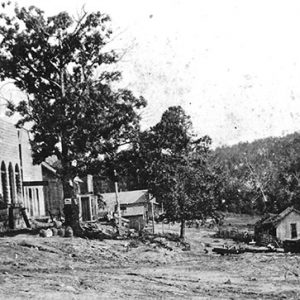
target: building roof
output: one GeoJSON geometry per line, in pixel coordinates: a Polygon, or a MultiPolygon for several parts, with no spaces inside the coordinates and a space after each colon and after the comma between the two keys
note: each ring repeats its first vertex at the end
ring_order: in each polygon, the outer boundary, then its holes
{"type": "MultiPolygon", "coordinates": [[[[140,203],[144,203],[149,201],[148,190],[135,190],[133,191],[123,191],[118,193],[120,204],[125,204],[140,203]]],[[[116,197],[115,193],[104,193],[105,194],[102,194],[104,202],[105,201],[109,201],[107,202],[113,201],[115,202],[116,201],[116,197]]]]}
{"type": "Polygon", "coordinates": [[[291,207],[289,207],[279,214],[277,216],[275,220],[276,223],[278,223],[288,215],[292,212],[294,212],[300,215],[300,211],[296,210],[293,206],[291,207]]]}
{"type": "MultiPolygon", "coordinates": [[[[119,192],[118,197],[119,195],[119,200],[121,205],[138,205],[149,202],[149,195],[148,190],[136,190],[134,191],[129,191],[119,192]]],[[[114,208],[116,204],[116,197],[115,193],[104,193],[103,195],[102,193],[103,200],[106,204],[107,208],[110,209],[114,208]]]]}
{"type": "Polygon", "coordinates": [[[300,211],[297,210],[292,206],[285,209],[285,210],[278,214],[269,214],[257,222],[257,225],[261,226],[264,225],[272,225],[276,226],[277,225],[287,216],[292,212],[294,212],[300,215],[300,211]]]}

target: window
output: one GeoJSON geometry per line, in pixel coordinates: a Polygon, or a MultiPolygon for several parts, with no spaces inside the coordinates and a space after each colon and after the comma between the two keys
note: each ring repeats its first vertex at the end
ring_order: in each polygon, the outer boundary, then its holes
{"type": "Polygon", "coordinates": [[[16,164],[15,167],[15,178],[17,193],[17,194],[20,199],[22,192],[21,183],[21,179],[20,172],[18,164],[16,164]]]}
{"type": "Polygon", "coordinates": [[[11,199],[12,203],[13,203],[17,202],[15,200],[15,181],[13,167],[11,163],[9,163],[8,174],[9,172],[9,181],[10,191],[11,199]]]}
{"type": "Polygon", "coordinates": [[[291,238],[297,238],[297,228],[296,223],[289,224],[291,225],[291,238]]]}
{"type": "Polygon", "coordinates": [[[5,164],[2,160],[1,169],[1,176],[2,186],[3,198],[4,202],[8,203],[9,195],[8,190],[8,186],[7,173],[5,164]]]}

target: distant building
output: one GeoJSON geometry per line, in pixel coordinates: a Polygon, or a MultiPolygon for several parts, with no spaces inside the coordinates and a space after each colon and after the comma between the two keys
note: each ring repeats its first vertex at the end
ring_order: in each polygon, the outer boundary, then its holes
{"type": "Polygon", "coordinates": [[[260,240],[266,240],[266,242],[261,241],[264,245],[268,240],[273,238],[282,241],[296,239],[300,239],[300,212],[293,207],[289,207],[279,214],[276,215],[272,214],[267,215],[255,224],[255,231],[256,239],[260,241],[260,240]]]}
{"type": "MultiPolygon", "coordinates": [[[[129,227],[134,228],[138,230],[143,229],[151,216],[152,212],[151,202],[156,205],[155,199],[152,199],[148,191],[149,190],[136,190],[134,191],[125,191],[119,192],[118,196],[120,202],[121,216],[129,220],[129,227]]],[[[115,193],[105,193],[101,195],[106,205],[102,211],[106,211],[112,213],[117,211],[116,201],[116,197],[115,193]]]]}
{"type": "MultiPolygon", "coordinates": [[[[50,214],[57,215],[63,212],[64,203],[63,194],[63,187],[61,179],[56,169],[59,165],[58,159],[52,159],[53,166],[45,162],[39,165],[33,165],[32,150],[29,137],[29,132],[25,129],[18,129],[12,124],[0,118],[0,167],[1,171],[0,182],[0,230],[5,230],[6,227],[16,228],[24,225],[22,218],[22,210],[26,212],[29,218],[43,217],[50,214]]],[[[93,178],[90,174],[81,179],[77,177],[78,196],[78,203],[81,220],[86,221],[97,219],[97,197],[94,195],[93,178]]]]}
{"type": "MultiPolygon", "coordinates": [[[[0,222],[5,223],[8,214],[14,215],[16,220],[18,214],[12,209],[16,208],[25,207],[29,216],[30,217],[45,216],[45,206],[43,189],[44,185],[42,177],[41,165],[33,165],[31,145],[30,143],[28,130],[22,129],[18,129],[12,124],[1,119],[0,120],[0,165],[1,171],[0,182],[1,206],[2,210],[1,215],[0,222]],[[7,208],[7,213],[5,212],[5,208],[7,208]],[[11,208],[10,213],[9,208],[11,208]]],[[[13,226],[18,225],[18,220],[16,221],[13,226]]]]}

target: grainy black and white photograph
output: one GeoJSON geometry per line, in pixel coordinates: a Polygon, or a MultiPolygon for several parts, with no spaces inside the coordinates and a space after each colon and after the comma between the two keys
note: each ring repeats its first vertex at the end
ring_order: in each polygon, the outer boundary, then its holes
{"type": "Polygon", "coordinates": [[[209,0],[76,0],[72,1],[0,0],[0,299],[76,299],[217,299],[300,299],[300,2],[296,0],[209,0]]]}

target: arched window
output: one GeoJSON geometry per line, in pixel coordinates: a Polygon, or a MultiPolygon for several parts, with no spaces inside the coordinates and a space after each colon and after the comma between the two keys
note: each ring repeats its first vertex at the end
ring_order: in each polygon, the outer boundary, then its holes
{"type": "Polygon", "coordinates": [[[9,172],[9,184],[10,188],[11,202],[13,203],[17,202],[15,200],[16,197],[15,192],[15,181],[13,167],[11,163],[9,163],[8,174],[9,172]]]}
{"type": "Polygon", "coordinates": [[[20,200],[22,195],[22,191],[21,180],[20,172],[18,164],[16,164],[15,167],[15,178],[16,188],[18,199],[20,200]]]}
{"type": "Polygon", "coordinates": [[[7,174],[6,167],[4,161],[2,161],[1,166],[1,178],[2,186],[3,198],[4,202],[8,203],[9,199],[8,184],[7,178],[7,174]]]}

